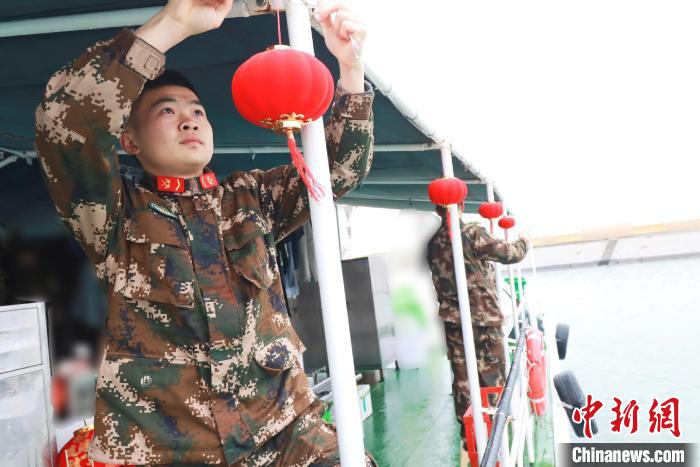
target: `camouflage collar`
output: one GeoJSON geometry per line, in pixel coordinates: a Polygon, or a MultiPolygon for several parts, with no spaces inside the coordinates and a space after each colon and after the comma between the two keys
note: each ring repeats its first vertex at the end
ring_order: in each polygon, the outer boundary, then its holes
{"type": "Polygon", "coordinates": [[[208,191],[216,188],[219,184],[215,173],[206,167],[202,176],[187,179],[178,177],[153,175],[144,171],[141,183],[154,192],[184,196],[190,196],[208,191]]]}

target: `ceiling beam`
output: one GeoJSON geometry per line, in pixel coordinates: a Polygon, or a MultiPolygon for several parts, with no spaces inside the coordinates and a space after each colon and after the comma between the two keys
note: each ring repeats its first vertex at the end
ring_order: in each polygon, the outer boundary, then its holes
{"type": "MultiPolygon", "coordinates": [[[[381,200],[406,202],[417,202],[432,203],[429,198],[425,197],[396,196],[365,194],[354,191],[346,195],[340,199],[347,201],[352,199],[381,200]]],[[[464,203],[467,204],[479,205],[483,203],[483,201],[469,200],[465,200],[464,203]]]]}
{"type": "MultiPolygon", "coordinates": [[[[87,30],[93,30],[141,25],[163,8],[161,7],[143,7],[110,11],[76,14],[41,18],[37,18],[0,22],[0,38],[54,33],[87,30]]],[[[235,0],[233,8],[226,18],[239,17],[245,17],[270,12],[269,2],[263,2],[262,6],[257,6],[256,0],[235,0]]]]}
{"type": "MultiPolygon", "coordinates": [[[[362,182],[362,185],[426,185],[432,182],[435,179],[425,179],[403,180],[399,180],[393,179],[389,180],[385,179],[373,179],[369,180],[367,179],[362,182]]],[[[463,180],[466,184],[471,185],[483,185],[487,183],[487,182],[481,180],[471,179],[466,179],[468,180],[463,180]]]]}
{"type": "MultiPolygon", "coordinates": [[[[280,154],[289,153],[289,149],[287,145],[281,146],[269,145],[267,146],[229,147],[219,147],[214,149],[214,154],[234,154],[245,155],[268,154],[280,154]]],[[[384,145],[380,144],[374,146],[374,152],[417,152],[437,149],[437,144],[428,143],[426,144],[388,144],[384,145]]],[[[0,152],[10,153],[22,157],[27,157],[36,158],[36,152],[11,149],[0,147],[0,152]]],[[[127,155],[126,151],[118,150],[119,155],[127,155]]]]}

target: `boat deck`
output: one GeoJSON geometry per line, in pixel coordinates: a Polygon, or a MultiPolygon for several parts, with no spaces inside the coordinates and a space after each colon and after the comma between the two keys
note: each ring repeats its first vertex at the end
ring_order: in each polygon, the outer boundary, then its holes
{"type": "MultiPolygon", "coordinates": [[[[451,391],[451,374],[448,360],[444,356],[433,361],[424,368],[408,370],[384,370],[384,382],[373,385],[370,394],[374,413],[363,422],[365,448],[370,452],[381,467],[394,467],[405,466],[416,467],[459,466],[460,446],[460,427],[455,417],[451,391]]],[[[554,466],[553,449],[553,436],[551,432],[551,420],[546,416],[536,422],[534,433],[535,467],[554,466]]]]}
{"type": "Polygon", "coordinates": [[[451,375],[448,360],[444,357],[434,361],[424,368],[407,370],[384,370],[385,380],[381,383],[373,385],[370,393],[372,402],[373,413],[364,423],[365,447],[373,455],[380,466],[459,466],[460,428],[455,417],[451,393],[451,375]]]}

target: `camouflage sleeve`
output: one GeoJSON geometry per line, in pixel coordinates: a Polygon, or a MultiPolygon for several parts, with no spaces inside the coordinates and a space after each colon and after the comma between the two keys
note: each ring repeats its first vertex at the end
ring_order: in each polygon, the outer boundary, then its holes
{"type": "MultiPolygon", "coordinates": [[[[370,85],[366,84],[366,91],[362,93],[349,93],[338,86],[330,118],[325,127],[325,131],[333,195],[336,200],[357,186],[366,176],[370,169],[373,156],[373,118],[372,105],[374,94],[370,85]]],[[[309,220],[309,208],[308,193],[295,168],[291,164],[274,168],[261,173],[262,180],[260,185],[262,205],[268,210],[267,215],[272,222],[276,241],[280,240],[309,220]]]]}
{"type": "Polygon", "coordinates": [[[133,102],[139,95],[146,80],[155,78],[162,71],[165,59],[162,54],[134,35],[130,30],[124,30],[110,40],[95,44],[51,77],[36,112],[36,149],[48,191],[59,213],[98,270],[106,258],[121,212],[121,184],[118,159],[115,144],[124,127],[133,102]]]}
{"type": "Polygon", "coordinates": [[[511,242],[494,238],[482,227],[480,226],[471,230],[472,238],[468,239],[473,244],[473,249],[479,259],[499,262],[503,264],[511,264],[519,262],[523,260],[528,250],[528,244],[523,240],[519,240],[511,242]]]}

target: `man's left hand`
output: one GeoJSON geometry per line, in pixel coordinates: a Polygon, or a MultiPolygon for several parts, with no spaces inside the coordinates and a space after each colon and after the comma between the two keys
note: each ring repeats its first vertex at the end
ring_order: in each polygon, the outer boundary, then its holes
{"type": "Polygon", "coordinates": [[[358,14],[350,9],[343,3],[337,0],[319,0],[315,11],[316,19],[323,28],[326,46],[337,59],[340,66],[342,86],[349,92],[362,92],[364,88],[364,67],[361,60],[361,56],[367,32],[365,24],[358,14]]]}

